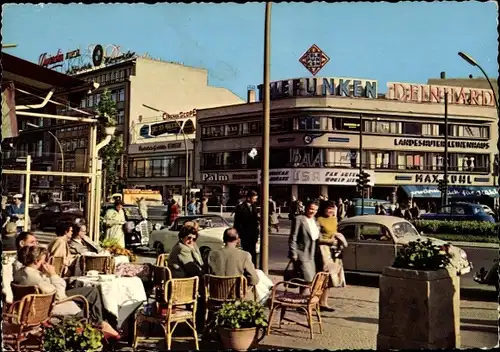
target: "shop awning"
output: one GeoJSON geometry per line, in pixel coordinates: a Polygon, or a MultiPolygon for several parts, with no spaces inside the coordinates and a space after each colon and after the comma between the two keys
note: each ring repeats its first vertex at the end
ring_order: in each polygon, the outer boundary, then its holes
{"type": "MultiPolygon", "coordinates": [[[[477,197],[488,196],[494,198],[498,198],[499,196],[498,189],[494,187],[490,186],[449,186],[448,196],[451,198],[472,198],[477,197]]],[[[407,193],[409,197],[416,198],[441,198],[441,193],[436,186],[412,185],[405,185],[401,186],[405,193],[407,193]]]]}

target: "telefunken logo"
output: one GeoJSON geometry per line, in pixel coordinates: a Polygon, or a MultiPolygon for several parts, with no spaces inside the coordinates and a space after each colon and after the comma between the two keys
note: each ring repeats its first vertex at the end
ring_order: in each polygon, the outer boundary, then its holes
{"type": "MultiPolygon", "coordinates": [[[[422,147],[445,147],[445,140],[436,140],[414,139],[394,139],[394,145],[397,146],[422,147]]],[[[488,149],[490,144],[486,142],[452,141],[448,141],[448,147],[452,148],[475,149],[488,149]]]]}
{"type": "Polygon", "coordinates": [[[138,147],[139,152],[153,151],[157,151],[182,148],[181,147],[183,143],[177,142],[179,143],[159,144],[140,146],[138,147]]]}

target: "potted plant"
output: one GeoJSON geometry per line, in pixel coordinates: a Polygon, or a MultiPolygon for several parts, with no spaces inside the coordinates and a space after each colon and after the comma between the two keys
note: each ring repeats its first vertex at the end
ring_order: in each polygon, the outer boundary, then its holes
{"type": "Polygon", "coordinates": [[[114,135],[116,128],[117,123],[116,119],[117,113],[116,104],[111,95],[111,93],[107,88],[101,95],[96,111],[99,117],[102,126],[106,135],[114,135]]]}
{"type": "Polygon", "coordinates": [[[259,330],[264,329],[268,324],[267,317],[263,306],[259,302],[240,300],[223,304],[216,314],[216,324],[221,338],[222,344],[224,348],[239,351],[246,351],[258,342],[258,334],[259,330]]]}
{"type": "Polygon", "coordinates": [[[88,351],[90,352],[102,350],[102,345],[103,333],[99,330],[88,323],[83,322],[77,318],[72,317],[68,317],[56,323],[45,323],[43,327],[43,342],[44,350],[48,352],[65,352],[69,351],[84,352],[88,351]]]}
{"type": "Polygon", "coordinates": [[[452,267],[450,248],[449,244],[438,245],[430,239],[424,240],[419,239],[402,246],[392,266],[384,268],[379,284],[379,328],[377,338],[377,349],[439,349],[460,348],[460,300],[459,296],[460,284],[456,269],[452,267]]]}
{"type": "Polygon", "coordinates": [[[117,255],[124,256],[128,256],[131,263],[138,261],[136,256],[133,252],[129,250],[124,248],[119,244],[117,239],[104,239],[100,244],[102,249],[106,250],[112,255],[119,256],[117,255]]]}
{"type": "Polygon", "coordinates": [[[108,135],[114,135],[116,128],[117,123],[116,120],[107,113],[104,113],[102,117],[101,116],[102,122],[102,126],[103,124],[105,134],[108,135]]]}

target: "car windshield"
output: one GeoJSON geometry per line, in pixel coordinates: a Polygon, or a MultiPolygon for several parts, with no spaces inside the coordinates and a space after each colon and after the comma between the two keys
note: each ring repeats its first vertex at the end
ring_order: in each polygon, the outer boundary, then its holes
{"type": "Polygon", "coordinates": [[[201,217],[197,218],[196,217],[188,218],[182,218],[178,220],[179,225],[183,224],[186,221],[194,221],[198,223],[200,228],[200,229],[215,228],[226,228],[231,226],[221,217],[219,216],[203,216],[205,217],[201,217]]]}
{"type": "Polygon", "coordinates": [[[395,236],[399,238],[400,237],[402,237],[406,235],[419,236],[418,232],[412,224],[407,222],[400,222],[398,223],[397,223],[392,226],[392,230],[395,236]]]}
{"type": "Polygon", "coordinates": [[[127,217],[139,217],[141,216],[138,207],[128,206],[126,206],[123,208],[125,213],[127,217]]]}
{"type": "Polygon", "coordinates": [[[473,214],[476,214],[480,213],[485,212],[485,208],[484,208],[480,206],[473,206],[472,209],[473,214]]]}
{"type": "Polygon", "coordinates": [[[77,203],[67,203],[65,204],[61,204],[61,210],[65,212],[68,211],[72,211],[79,210],[79,204],[77,203]]]}

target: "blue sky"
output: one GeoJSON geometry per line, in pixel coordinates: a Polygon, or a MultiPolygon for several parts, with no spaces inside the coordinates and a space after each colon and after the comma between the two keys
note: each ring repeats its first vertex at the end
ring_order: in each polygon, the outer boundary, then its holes
{"type": "MultiPolygon", "coordinates": [[[[329,62],[316,76],[349,77],[379,80],[379,92],[385,92],[386,81],[425,83],[429,77],[439,77],[440,71],[446,71],[448,77],[481,76],[480,72],[458,57],[457,52],[464,51],[474,57],[491,77],[498,77],[497,6],[495,2],[470,2],[328,3],[277,3],[272,7],[271,80],[312,76],[297,60],[312,44],[316,44],[331,58],[329,62]]],[[[262,80],[263,55],[264,3],[233,4],[226,4],[78,5],[4,5],[3,28],[2,32],[4,43],[17,43],[18,47],[7,51],[12,54],[37,63],[40,54],[46,52],[53,54],[60,48],[64,52],[87,47],[91,44],[117,44],[124,51],[130,50],[140,54],[147,52],[152,56],[193,66],[208,68],[210,85],[226,87],[244,98],[248,85],[259,85],[262,80]]]]}

